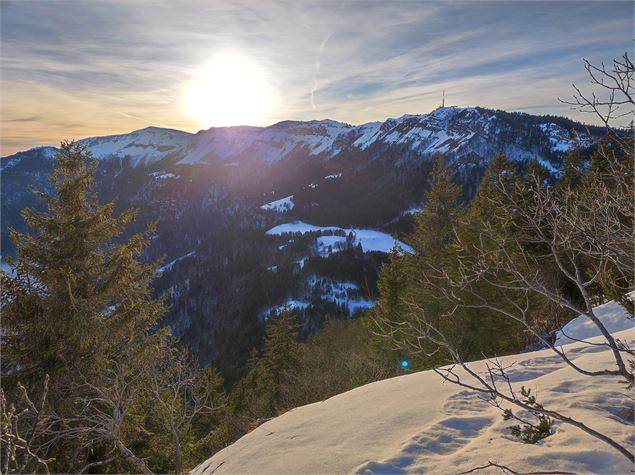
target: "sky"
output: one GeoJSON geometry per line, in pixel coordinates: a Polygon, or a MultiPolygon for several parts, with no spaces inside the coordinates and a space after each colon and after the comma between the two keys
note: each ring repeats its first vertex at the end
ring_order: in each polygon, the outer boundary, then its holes
{"type": "Polygon", "coordinates": [[[194,132],[214,126],[239,125],[267,125],[283,120],[331,119],[357,124],[409,114],[427,113],[439,106],[444,89],[447,105],[486,107],[540,114],[553,113],[593,124],[593,117],[572,110],[557,99],[571,97],[573,82],[590,91],[581,58],[607,63],[632,49],[634,5],[632,1],[492,1],[269,1],[149,1],[1,0],[0,5],[0,111],[1,156],[40,145],[57,145],[62,139],[125,133],[152,125],[194,132]]]}

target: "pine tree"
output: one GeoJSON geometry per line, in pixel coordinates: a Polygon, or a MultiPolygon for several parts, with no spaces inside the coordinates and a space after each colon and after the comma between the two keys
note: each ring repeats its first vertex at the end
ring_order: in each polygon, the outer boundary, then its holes
{"type": "Polygon", "coordinates": [[[269,321],[266,329],[266,333],[263,359],[264,367],[276,385],[278,384],[283,372],[292,368],[298,363],[298,326],[294,319],[293,315],[287,312],[283,312],[280,316],[276,316],[269,321]]]}
{"type": "Polygon", "coordinates": [[[298,326],[292,314],[286,311],[281,314],[270,318],[267,323],[263,352],[261,357],[251,363],[252,367],[233,391],[231,402],[234,410],[245,414],[252,419],[266,418],[274,416],[281,405],[280,396],[280,387],[282,379],[296,369],[299,361],[300,347],[297,340],[298,332],[298,326]]]}
{"type": "Polygon", "coordinates": [[[415,230],[408,241],[415,251],[416,255],[429,260],[435,260],[441,257],[445,245],[451,240],[453,224],[461,212],[460,200],[461,190],[453,181],[447,169],[444,158],[440,157],[437,161],[431,175],[428,191],[425,195],[424,211],[416,215],[415,222],[415,230]]]}
{"type": "Polygon", "coordinates": [[[148,241],[144,235],[136,235],[123,244],[115,244],[115,240],[135,217],[135,211],[126,211],[118,217],[113,216],[114,203],[100,205],[93,190],[96,161],[90,161],[91,154],[76,142],[63,142],[51,180],[55,191],[53,195],[37,192],[46,209],[42,211],[27,209],[21,214],[34,233],[26,234],[11,230],[10,235],[17,248],[16,277],[9,278],[11,292],[3,303],[3,316],[6,333],[5,359],[21,368],[17,375],[35,374],[40,377],[47,372],[54,381],[58,374],[75,370],[87,371],[98,357],[113,348],[114,338],[127,339],[129,335],[143,334],[155,324],[164,312],[162,303],[152,297],[150,285],[155,267],[137,260],[148,241]]]}
{"type": "Polygon", "coordinates": [[[414,254],[393,253],[389,262],[382,267],[379,281],[380,297],[372,314],[376,326],[382,329],[379,333],[386,330],[386,322],[391,327],[392,339],[407,352],[414,346],[420,346],[417,357],[413,354],[409,357],[411,366],[422,368],[428,368],[444,361],[444,356],[434,344],[421,340],[413,341],[410,325],[430,324],[440,328],[453,323],[442,317],[448,310],[448,304],[442,300],[434,285],[448,258],[448,247],[453,241],[453,226],[462,212],[460,188],[453,182],[442,156],[437,161],[433,169],[424,203],[424,211],[415,217],[415,231],[408,237],[407,242],[414,249],[414,254]]]}
{"type": "MultiPolygon", "coordinates": [[[[449,248],[451,258],[446,263],[451,272],[456,272],[459,265],[456,257],[458,252],[469,252],[473,243],[488,243],[494,249],[501,245],[495,238],[511,231],[508,227],[512,220],[509,214],[510,209],[492,206],[498,196],[498,187],[503,183],[508,183],[518,178],[519,174],[502,152],[492,158],[479,186],[477,193],[464,214],[455,224],[456,233],[461,243],[460,251],[454,245],[449,248]],[[485,242],[483,232],[484,228],[488,230],[485,242]]],[[[489,311],[478,308],[464,307],[456,310],[456,319],[462,330],[456,334],[456,346],[461,348],[464,357],[469,359],[479,357],[484,354],[495,356],[518,350],[520,326],[489,311]]],[[[473,297],[475,293],[484,298],[491,290],[490,286],[474,282],[469,293],[456,290],[466,304],[472,303],[478,304],[478,298],[473,297]]]]}
{"type": "Polygon", "coordinates": [[[381,297],[378,300],[373,310],[373,312],[379,315],[387,315],[390,319],[395,319],[406,311],[406,306],[402,300],[409,285],[409,280],[404,268],[405,260],[403,256],[403,251],[394,247],[391,251],[388,262],[381,267],[377,286],[381,297]]]}
{"type": "Polygon", "coordinates": [[[3,373],[10,375],[2,382],[9,388],[18,381],[29,386],[42,380],[45,373],[50,376],[49,403],[51,410],[65,427],[65,435],[49,453],[55,456],[55,471],[76,470],[113,446],[118,448],[122,460],[132,464],[137,471],[147,471],[145,464],[126,447],[122,440],[128,412],[141,392],[148,361],[157,355],[157,349],[168,344],[165,331],[152,331],[164,312],[163,302],[153,297],[151,284],[157,266],[140,262],[141,252],[148,243],[147,234],[138,234],[123,242],[118,242],[126,226],[134,220],[135,211],[126,211],[117,217],[113,216],[114,203],[100,204],[94,191],[94,174],[97,164],[83,146],[74,142],[62,142],[51,180],[54,194],[37,193],[44,206],[44,211],[26,209],[22,214],[32,233],[10,232],[17,249],[14,278],[3,274],[2,314],[3,318],[3,373]],[[110,414],[113,418],[112,433],[97,430],[92,424],[110,414]]]}
{"type": "MultiPolygon", "coordinates": [[[[373,313],[373,318],[382,333],[387,334],[410,355],[411,367],[427,368],[446,362],[448,356],[432,339],[440,334],[460,350],[466,360],[511,352],[518,348],[517,326],[479,308],[470,308],[469,303],[474,300],[473,292],[487,292],[487,286],[478,287],[478,283],[473,283],[469,292],[463,292],[461,288],[452,288],[452,298],[445,294],[448,281],[460,272],[457,254],[469,252],[471,242],[480,239],[482,228],[503,226],[506,216],[500,216],[510,210],[500,210],[491,206],[491,199],[497,194],[497,182],[511,180],[515,173],[503,154],[493,158],[474,199],[467,209],[462,205],[459,187],[453,182],[443,161],[439,160],[434,168],[422,213],[417,216],[415,230],[408,241],[415,253],[411,255],[393,255],[388,264],[382,267],[379,282],[380,297],[373,313]],[[457,307],[454,300],[458,298],[468,305],[457,307]],[[431,338],[418,338],[422,332],[430,332],[431,338]]],[[[507,231],[500,227],[499,232],[507,231]]]]}

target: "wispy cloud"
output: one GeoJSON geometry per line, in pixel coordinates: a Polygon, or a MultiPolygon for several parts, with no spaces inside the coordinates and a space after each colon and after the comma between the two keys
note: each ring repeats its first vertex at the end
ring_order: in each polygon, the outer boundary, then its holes
{"type": "Polygon", "coordinates": [[[320,70],[320,65],[321,57],[328,42],[331,36],[329,33],[320,45],[318,52],[318,57],[316,62],[314,78],[313,79],[313,86],[310,93],[310,98],[311,108],[314,109],[316,108],[315,101],[315,92],[318,87],[318,77],[320,70]]]}
{"type": "Polygon", "coordinates": [[[1,121],[4,122],[36,122],[40,120],[40,117],[36,116],[27,116],[29,117],[9,118],[2,118],[1,121]]]}
{"type": "Polygon", "coordinates": [[[2,4],[1,26],[2,94],[1,102],[3,154],[30,146],[58,142],[61,138],[124,132],[152,124],[196,131],[202,126],[184,107],[184,88],[210,57],[222,50],[242,51],[263,69],[279,100],[267,120],[332,118],[355,124],[410,113],[428,112],[439,104],[441,92],[445,88],[447,103],[570,115],[581,120],[592,120],[568,109],[556,100],[571,94],[571,83],[587,84],[580,60],[609,61],[632,47],[633,3],[622,1],[586,2],[557,1],[431,2],[401,1],[296,2],[102,1],[53,0],[24,2],[5,0],[2,4]]]}

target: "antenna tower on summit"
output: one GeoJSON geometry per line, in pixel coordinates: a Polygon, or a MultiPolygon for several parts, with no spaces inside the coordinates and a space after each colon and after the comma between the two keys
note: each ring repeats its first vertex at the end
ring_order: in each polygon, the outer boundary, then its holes
{"type": "Polygon", "coordinates": [[[442,97],[442,101],[441,108],[444,108],[445,106],[445,90],[443,90],[442,97]]]}

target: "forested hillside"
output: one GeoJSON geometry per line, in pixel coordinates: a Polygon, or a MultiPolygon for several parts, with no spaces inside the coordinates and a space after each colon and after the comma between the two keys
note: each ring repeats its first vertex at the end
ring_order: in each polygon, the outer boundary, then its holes
{"type": "MultiPolygon", "coordinates": [[[[522,170],[538,162],[555,180],[565,168],[565,155],[575,149],[580,164],[594,151],[602,130],[563,119],[475,108],[444,107],[423,115],[412,115],[356,126],[330,121],[284,122],[265,128],[246,127],[215,128],[193,134],[153,127],[125,135],[80,140],[99,162],[94,181],[102,203],[113,199],[116,213],[137,207],[137,220],[122,234],[125,238],[156,221],[156,235],[142,254],[146,262],[165,257],[154,284],[158,295],[169,299],[165,321],[204,365],[213,363],[232,379],[241,371],[252,348],[262,348],[265,318],[287,304],[303,316],[303,336],[321,326],[326,314],[336,317],[352,316],[372,306],[378,295],[377,281],[379,267],[386,261],[396,237],[402,243],[414,228],[415,214],[424,208],[428,179],[438,157],[444,157],[452,182],[457,184],[461,202],[467,203],[475,194],[483,174],[499,151],[522,170]],[[269,231],[297,220],[310,226],[290,233],[269,231]]],[[[51,191],[46,175],[52,170],[56,148],[45,147],[2,158],[2,255],[11,256],[15,251],[7,229],[27,230],[19,212],[25,207],[41,207],[31,189],[51,191]]]]}

